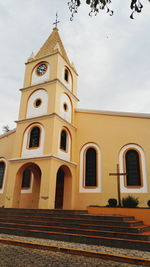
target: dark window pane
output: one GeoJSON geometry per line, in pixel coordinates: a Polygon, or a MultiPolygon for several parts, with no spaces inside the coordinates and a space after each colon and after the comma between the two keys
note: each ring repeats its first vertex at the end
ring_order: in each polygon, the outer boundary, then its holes
{"type": "Polygon", "coordinates": [[[68,109],[68,107],[66,103],[65,102],[63,106],[65,111],[69,110],[68,109]]]}
{"type": "Polygon", "coordinates": [[[40,106],[42,101],[40,100],[42,99],[37,99],[35,102],[35,106],[38,107],[40,106]]]}
{"type": "Polygon", "coordinates": [[[29,148],[34,147],[38,147],[39,145],[40,133],[40,129],[38,127],[34,127],[31,131],[30,136],[29,148]]]}
{"type": "Polygon", "coordinates": [[[66,151],[67,147],[67,132],[64,130],[62,130],[61,134],[60,147],[62,150],[66,151]]]}
{"type": "Polygon", "coordinates": [[[86,160],[85,173],[85,186],[96,186],[96,150],[93,148],[89,148],[86,153],[86,157],[85,162],[86,160]]]}
{"type": "Polygon", "coordinates": [[[5,167],[5,166],[4,162],[0,162],[0,188],[2,188],[4,175],[5,167]]]}
{"type": "Polygon", "coordinates": [[[127,186],[141,186],[140,168],[139,159],[139,155],[137,151],[133,150],[129,150],[129,152],[128,150],[125,156],[126,164],[127,180],[127,186]]]}
{"type": "Polygon", "coordinates": [[[68,82],[69,75],[69,71],[66,69],[65,68],[64,79],[68,82]]]}
{"type": "Polygon", "coordinates": [[[22,182],[22,188],[29,188],[30,187],[31,173],[30,169],[25,169],[23,173],[22,182]]]}

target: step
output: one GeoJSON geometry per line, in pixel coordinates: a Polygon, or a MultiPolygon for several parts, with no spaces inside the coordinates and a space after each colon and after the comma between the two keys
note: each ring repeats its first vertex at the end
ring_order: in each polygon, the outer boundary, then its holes
{"type": "Polygon", "coordinates": [[[61,217],[66,218],[66,217],[86,219],[87,220],[100,220],[123,221],[134,220],[134,217],[132,216],[122,216],[116,215],[118,216],[106,215],[91,215],[84,212],[86,211],[80,212],[81,211],[59,210],[39,210],[39,213],[38,210],[32,210],[14,209],[12,212],[11,209],[1,209],[0,216],[0,217],[5,216],[28,216],[45,217],[49,218],[58,216],[61,217]]]}
{"type": "Polygon", "coordinates": [[[144,226],[142,221],[136,221],[133,216],[107,215],[90,215],[85,212],[87,211],[57,210],[42,210],[20,209],[0,209],[0,233],[5,233],[15,235],[29,236],[36,237],[67,241],[71,242],[75,242],[91,244],[96,244],[119,247],[129,247],[134,248],[136,246],[143,251],[147,245],[146,250],[150,251],[150,226],[144,226]]]}
{"type": "Polygon", "coordinates": [[[4,214],[8,213],[11,214],[20,214],[24,213],[25,215],[25,213],[32,214],[36,213],[41,214],[70,214],[74,215],[83,214],[88,214],[88,211],[86,210],[70,210],[54,209],[26,209],[10,208],[0,208],[0,215],[1,213],[4,214]]]}
{"type": "Polygon", "coordinates": [[[138,240],[138,241],[130,239],[126,239],[114,237],[106,237],[87,235],[83,235],[67,233],[59,232],[49,232],[45,231],[27,230],[23,228],[24,229],[14,229],[10,227],[11,228],[4,228],[2,233],[9,234],[25,236],[48,239],[65,241],[69,242],[73,242],[89,244],[96,245],[102,245],[106,246],[124,248],[141,250],[146,251],[150,251],[150,241],[144,241],[138,240]]]}
{"type": "MultiPolygon", "coordinates": [[[[138,226],[143,224],[142,221],[136,221],[132,219],[135,217],[129,217],[133,220],[128,221],[124,220],[120,221],[118,221],[118,218],[120,219],[120,217],[116,217],[115,218],[114,220],[108,219],[105,220],[105,216],[100,216],[94,217],[88,216],[72,218],[68,217],[56,216],[44,216],[38,215],[40,216],[32,215],[32,219],[37,220],[44,220],[48,222],[51,221],[51,222],[54,221],[63,223],[68,222],[69,224],[72,223],[76,222],[77,223],[88,223],[100,225],[103,224],[108,225],[121,226],[119,225],[126,226],[138,226]]],[[[6,214],[8,215],[0,215],[0,219],[6,218],[4,219],[10,219],[10,218],[26,220],[26,219],[31,218],[31,216],[23,214],[17,215],[11,215],[6,214]]],[[[130,218],[128,217],[127,217],[128,219],[130,218]]]]}
{"type": "Polygon", "coordinates": [[[0,224],[0,228],[7,228],[11,227],[13,229],[17,228],[22,229],[29,230],[44,231],[49,231],[49,232],[53,231],[58,232],[62,232],[65,234],[67,233],[84,235],[101,236],[111,237],[115,237],[127,239],[146,240],[150,240],[150,232],[144,233],[135,233],[137,234],[132,233],[128,233],[109,231],[88,229],[74,228],[70,228],[63,226],[45,226],[41,225],[41,226],[34,224],[30,225],[22,224],[15,224],[15,225],[11,223],[2,223],[4,224],[0,224]]]}
{"type": "MultiPolygon", "coordinates": [[[[71,223],[64,221],[63,224],[65,227],[72,228],[76,228],[80,227],[80,229],[85,229],[102,230],[122,232],[141,233],[146,231],[150,231],[150,226],[138,225],[140,226],[135,226],[129,227],[131,226],[126,227],[120,226],[116,226],[103,224],[96,225],[98,224],[92,224],[84,223],[84,224],[75,221],[71,223]]],[[[62,221],[51,221],[39,220],[28,218],[21,220],[21,218],[14,218],[16,219],[8,218],[0,218],[0,224],[4,223],[19,224],[33,225],[34,224],[44,226],[62,226],[62,221]]]]}

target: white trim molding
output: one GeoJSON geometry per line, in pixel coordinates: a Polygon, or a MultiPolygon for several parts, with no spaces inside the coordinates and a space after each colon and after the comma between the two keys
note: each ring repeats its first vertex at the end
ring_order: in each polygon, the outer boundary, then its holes
{"type": "Polygon", "coordinates": [[[139,146],[135,144],[127,144],[129,145],[125,145],[120,151],[119,156],[120,170],[121,174],[123,172],[125,172],[124,165],[124,159],[125,151],[130,149],[134,149],[139,152],[140,158],[141,169],[142,181],[142,186],[138,187],[132,188],[128,186],[128,188],[125,184],[125,180],[124,176],[121,176],[120,178],[120,182],[121,192],[124,193],[146,193],[148,192],[147,181],[146,165],[145,156],[144,150],[139,146]]]}
{"type": "Polygon", "coordinates": [[[101,191],[101,153],[100,149],[98,145],[94,143],[86,143],[82,148],[80,154],[80,175],[79,188],[79,192],[82,193],[100,193],[101,191]],[[85,161],[85,153],[88,148],[90,148],[90,147],[94,148],[96,150],[97,154],[97,186],[94,188],[88,188],[90,189],[84,187],[84,183],[85,179],[84,175],[85,161]]]}
{"type": "Polygon", "coordinates": [[[99,110],[84,109],[80,109],[78,108],[74,110],[78,113],[88,113],[93,114],[106,115],[115,116],[126,117],[145,118],[149,119],[150,117],[150,113],[141,113],[125,112],[115,111],[99,110]]]}

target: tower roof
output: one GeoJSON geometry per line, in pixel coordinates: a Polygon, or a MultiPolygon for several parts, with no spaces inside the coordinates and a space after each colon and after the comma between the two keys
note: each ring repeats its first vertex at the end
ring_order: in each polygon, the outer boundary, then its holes
{"type": "Polygon", "coordinates": [[[70,65],[70,62],[68,58],[67,54],[64,47],[58,32],[58,29],[56,28],[54,28],[52,33],[51,33],[49,37],[39,51],[36,55],[35,58],[37,59],[53,53],[58,49],[61,54],[70,65]]]}

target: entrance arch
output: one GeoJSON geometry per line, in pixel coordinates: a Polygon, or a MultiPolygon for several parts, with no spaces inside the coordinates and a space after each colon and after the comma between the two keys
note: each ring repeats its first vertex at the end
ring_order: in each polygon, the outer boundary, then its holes
{"type": "Polygon", "coordinates": [[[55,200],[55,209],[71,209],[72,207],[72,175],[70,170],[67,166],[63,165],[58,169],[56,177],[56,183],[55,200]]]}
{"type": "Polygon", "coordinates": [[[40,168],[37,164],[33,163],[27,163],[20,167],[18,171],[16,176],[15,187],[13,198],[13,207],[20,208],[37,209],[39,206],[39,196],[40,192],[41,176],[41,172],[40,168]],[[24,179],[24,174],[28,171],[29,174],[30,172],[30,183],[25,182],[24,179]],[[22,184],[29,184],[29,187],[23,187],[24,185],[22,184]]]}

